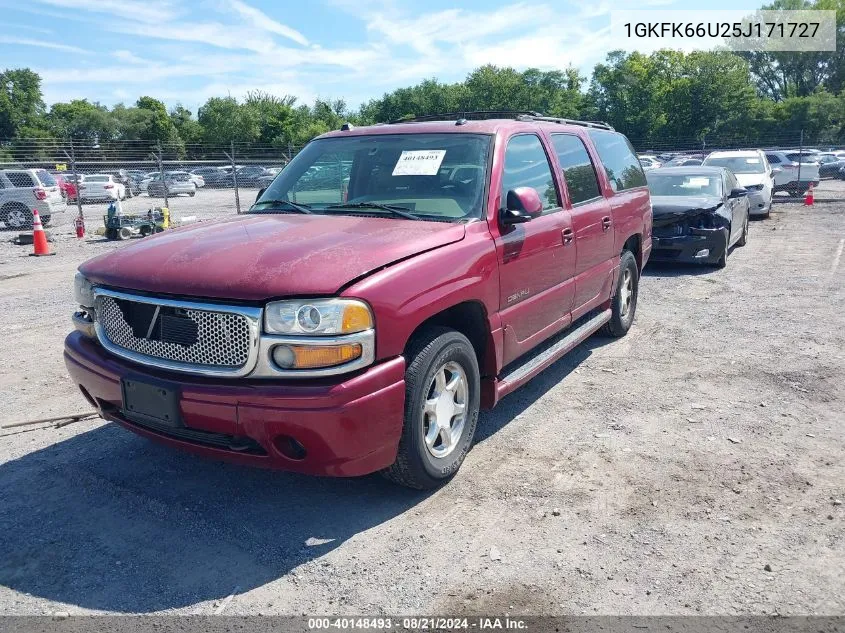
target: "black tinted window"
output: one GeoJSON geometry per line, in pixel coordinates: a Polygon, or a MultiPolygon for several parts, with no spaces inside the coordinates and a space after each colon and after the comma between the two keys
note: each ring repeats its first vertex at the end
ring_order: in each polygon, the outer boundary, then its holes
{"type": "Polygon", "coordinates": [[[623,135],[613,132],[601,130],[591,129],[589,133],[595,145],[612,187],[616,191],[645,186],[646,179],[639,161],[635,155],[632,147],[628,141],[623,135]]]}
{"type": "Polygon", "coordinates": [[[508,191],[521,187],[532,187],[537,191],[543,203],[544,212],[559,208],[560,204],[549,162],[539,138],[531,133],[513,137],[509,140],[505,154],[504,169],[502,178],[501,205],[505,206],[508,191]]]}
{"type": "Polygon", "coordinates": [[[6,176],[14,187],[34,187],[36,184],[30,175],[25,172],[6,172],[6,176]]]}
{"type": "Polygon", "coordinates": [[[577,136],[565,134],[552,135],[552,142],[564,173],[565,180],[572,204],[577,204],[600,196],[600,192],[596,172],[583,142],[577,136]]]}
{"type": "Polygon", "coordinates": [[[767,159],[770,164],[774,164],[779,163],[781,162],[778,156],[773,154],[766,154],[767,159]]]}
{"type": "Polygon", "coordinates": [[[48,187],[53,187],[58,185],[58,184],[54,177],[50,173],[45,170],[38,170],[36,173],[43,186],[48,187]]]}

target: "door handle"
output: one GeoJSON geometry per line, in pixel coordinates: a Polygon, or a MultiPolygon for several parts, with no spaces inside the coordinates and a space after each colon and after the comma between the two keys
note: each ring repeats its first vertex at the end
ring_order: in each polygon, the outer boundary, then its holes
{"type": "Polygon", "coordinates": [[[572,242],[574,238],[574,234],[572,228],[567,228],[562,230],[562,241],[564,245],[568,245],[572,242]]]}
{"type": "Polygon", "coordinates": [[[610,229],[611,225],[611,218],[608,216],[606,216],[602,218],[602,223],[603,231],[606,231],[610,229]]]}

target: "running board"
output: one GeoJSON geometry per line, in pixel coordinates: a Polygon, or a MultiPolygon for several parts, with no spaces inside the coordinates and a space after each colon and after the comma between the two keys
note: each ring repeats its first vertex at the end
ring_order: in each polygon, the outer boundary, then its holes
{"type": "Polygon", "coordinates": [[[612,313],[609,309],[595,315],[574,328],[565,332],[550,344],[540,345],[536,351],[528,353],[519,365],[508,369],[496,382],[496,396],[497,400],[517,389],[565,355],[585,340],[609,321],[612,313]]]}

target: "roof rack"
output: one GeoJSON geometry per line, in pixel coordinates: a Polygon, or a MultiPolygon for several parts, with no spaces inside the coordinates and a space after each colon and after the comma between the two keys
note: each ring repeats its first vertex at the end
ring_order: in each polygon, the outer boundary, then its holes
{"type": "Polygon", "coordinates": [[[481,120],[499,118],[513,119],[523,121],[550,122],[565,125],[576,125],[586,127],[609,130],[615,130],[609,124],[599,121],[586,121],[545,116],[539,113],[532,111],[495,110],[484,110],[480,111],[470,111],[441,113],[426,115],[406,117],[390,121],[390,124],[456,120],[456,124],[462,124],[468,120],[481,120]]]}

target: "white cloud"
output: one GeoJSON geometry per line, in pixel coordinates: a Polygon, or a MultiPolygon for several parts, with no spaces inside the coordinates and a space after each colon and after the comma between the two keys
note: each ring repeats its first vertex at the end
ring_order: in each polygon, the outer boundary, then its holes
{"type": "Polygon", "coordinates": [[[118,50],[113,52],[112,56],[121,61],[132,64],[143,65],[149,65],[155,63],[151,61],[138,56],[128,50],[118,50]]]}
{"type": "Polygon", "coordinates": [[[128,20],[155,23],[177,19],[183,12],[176,9],[174,5],[166,0],[35,0],[38,2],[56,7],[81,10],[82,11],[107,14],[128,20]]]}
{"type": "Polygon", "coordinates": [[[51,41],[46,41],[24,38],[5,36],[0,35],[0,44],[8,44],[12,45],[37,47],[76,53],[78,54],[89,55],[91,52],[76,46],[61,44],[51,41]]]}
{"type": "Polygon", "coordinates": [[[24,24],[8,22],[4,22],[2,27],[8,31],[11,31],[15,29],[19,29],[46,34],[54,33],[52,29],[42,28],[24,24]]]}
{"type": "Polygon", "coordinates": [[[307,45],[308,41],[300,32],[277,21],[272,19],[262,11],[256,8],[251,6],[240,0],[224,0],[229,8],[241,16],[252,27],[285,37],[303,45],[307,45]]]}

